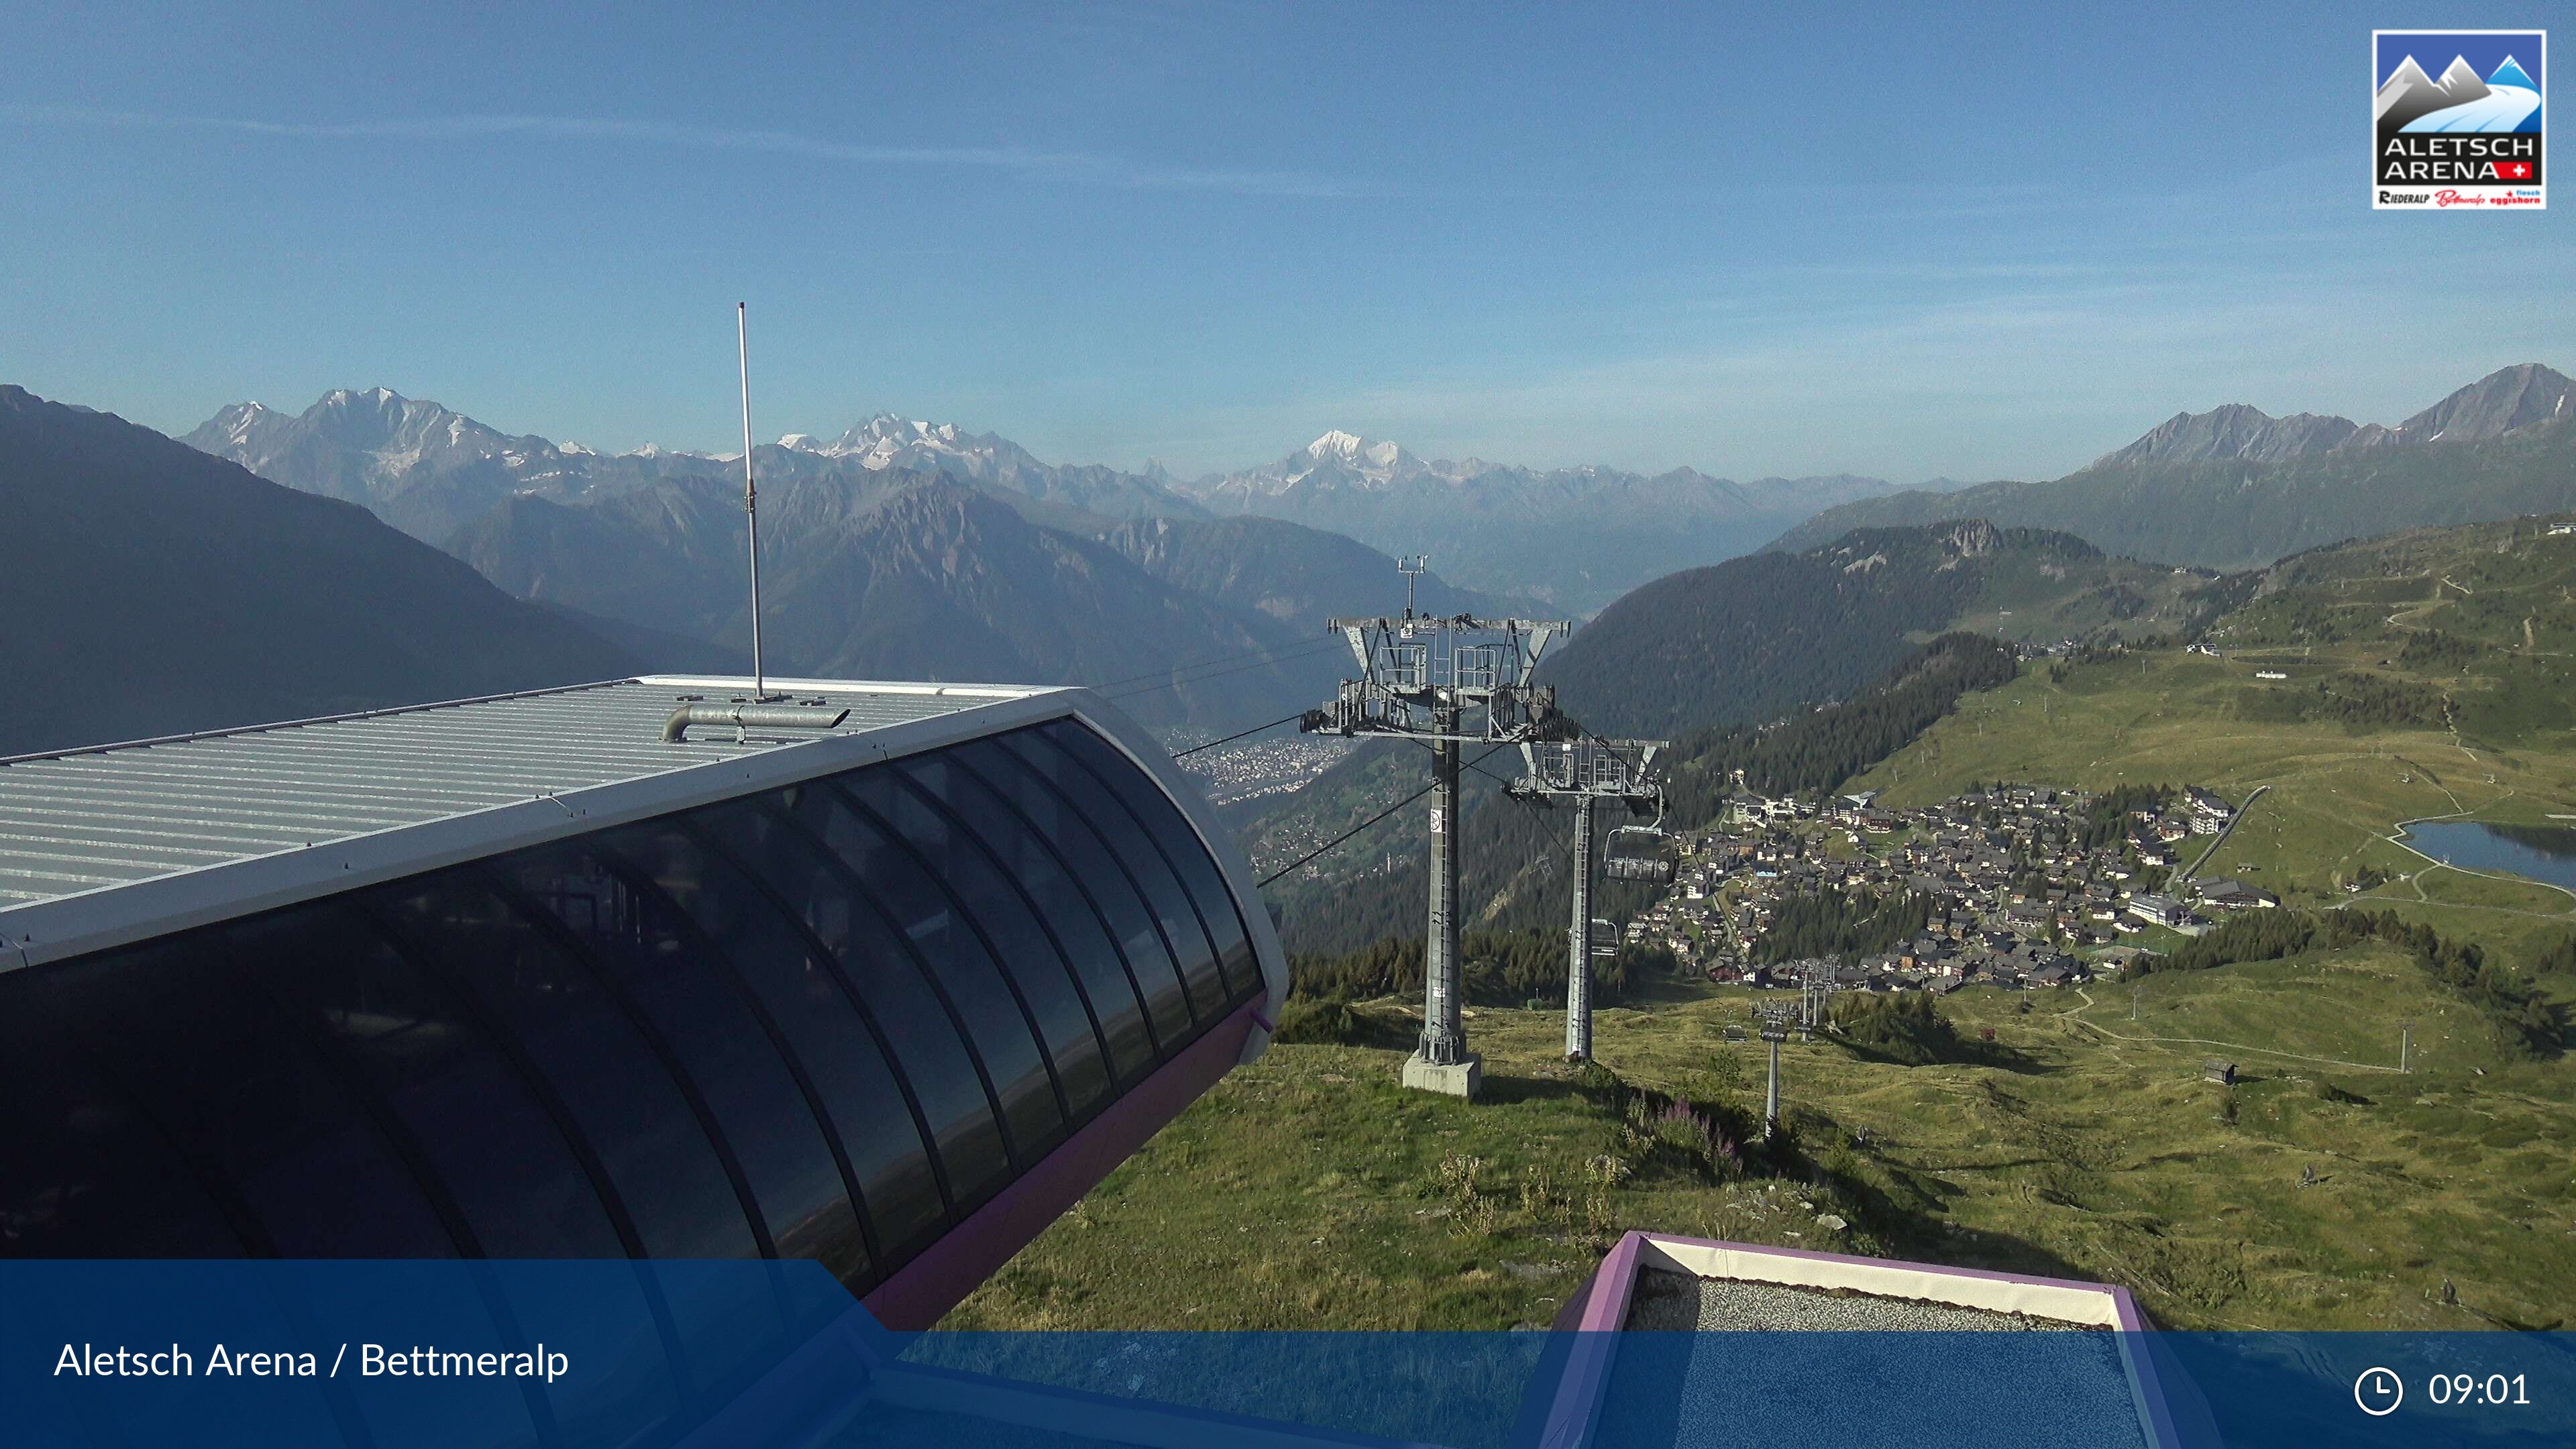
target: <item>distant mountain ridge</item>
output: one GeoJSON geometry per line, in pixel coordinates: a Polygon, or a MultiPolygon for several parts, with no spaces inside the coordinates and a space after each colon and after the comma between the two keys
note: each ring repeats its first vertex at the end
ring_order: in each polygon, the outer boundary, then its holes
{"type": "Polygon", "coordinates": [[[1428,552],[1462,584],[1489,590],[1538,594],[1562,610],[1582,614],[1663,573],[1732,557],[1823,506],[1895,491],[1886,481],[1845,475],[1739,482],[1681,468],[1650,476],[1596,465],[1538,470],[1478,460],[1425,459],[1391,441],[1371,441],[1336,428],[1271,464],[1174,484],[1214,515],[1273,517],[1340,532],[1391,554],[1428,552]]]}
{"type": "Polygon", "coordinates": [[[2132,443],[2097,460],[2092,466],[2153,461],[2198,461],[2233,458],[2270,463],[2349,447],[2369,447],[2443,440],[2470,441],[2501,436],[2566,414],[2576,382],[2537,363],[2504,368],[2450,395],[2392,428],[2358,424],[2339,416],[2302,413],[2276,419],[2246,404],[2227,404],[2204,414],[2180,413],[2132,443]]]}
{"type": "MultiPolygon", "coordinates": [[[[182,440],[290,487],[360,503],[415,537],[438,544],[506,499],[530,495],[573,504],[645,488],[673,477],[739,478],[740,455],[708,454],[653,446],[614,456],[536,436],[510,436],[440,404],[378,389],[331,391],[300,415],[290,416],[255,402],[228,405],[182,440]]],[[[762,478],[836,477],[862,483],[876,473],[927,468],[1010,491],[1044,505],[1110,518],[1144,515],[1200,516],[1202,509],[1151,479],[1103,467],[1046,465],[1006,438],[881,414],[822,444],[802,433],[755,447],[754,466],[762,478]]]]}
{"type": "Polygon", "coordinates": [[[2498,369],[2391,427],[2307,414],[2276,419],[2244,404],[2176,416],[2132,443],[2057,481],[1988,483],[1949,493],[1902,492],[1828,508],[1781,535],[1771,546],[1792,552],[1816,547],[1855,527],[1915,524],[1968,515],[2073,533],[2115,553],[2214,567],[2253,567],[2317,545],[2416,526],[2484,521],[2576,507],[2576,381],[2537,363],[2498,369]]]}

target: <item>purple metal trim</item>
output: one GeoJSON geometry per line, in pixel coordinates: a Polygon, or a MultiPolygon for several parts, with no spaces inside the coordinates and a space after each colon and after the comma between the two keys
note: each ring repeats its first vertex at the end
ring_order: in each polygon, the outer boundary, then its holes
{"type": "Polygon", "coordinates": [[[862,1299],[878,1321],[896,1330],[927,1330],[1236,1065],[1264,998],[1255,998],[1210,1029],[1159,1070],[1117,1099],[1101,1114],[862,1299]]]}
{"type": "Polygon", "coordinates": [[[1585,1306],[1575,1326],[1579,1332],[1623,1330],[1640,1264],[1642,1248],[1651,1235],[1633,1229],[1622,1236],[1595,1272],[1595,1288],[1587,1288],[1585,1306]]]}
{"type": "Polygon", "coordinates": [[[1552,1324],[1552,1331],[1571,1332],[1571,1343],[1537,1440],[1539,1449],[1568,1449],[1590,1438],[1604,1400],[1647,1233],[1632,1230],[1624,1234],[1588,1280],[1564,1306],[1552,1324]]]}

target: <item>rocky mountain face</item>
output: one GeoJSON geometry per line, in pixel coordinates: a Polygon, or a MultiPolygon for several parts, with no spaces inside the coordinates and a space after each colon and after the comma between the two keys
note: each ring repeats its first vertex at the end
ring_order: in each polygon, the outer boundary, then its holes
{"type": "Polygon", "coordinates": [[[2268,462],[2325,451],[2354,436],[2360,426],[2342,417],[2302,413],[2276,419],[2247,404],[2227,404],[2204,414],[2179,413],[2132,443],[2098,460],[2096,465],[2234,459],[2268,462]]]}
{"type": "Polygon", "coordinates": [[[2499,369],[2392,427],[2305,414],[2275,419],[2243,405],[2175,417],[2135,442],[2058,481],[1990,483],[1948,493],[1911,491],[1845,504],[1818,514],[1782,535],[1772,546],[1792,552],[1815,547],[1854,527],[1920,523],[1967,515],[2073,533],[2115,553],[2223,568],[2253,567],[2320,544],[2412,527],[2494,520],[2576,506],[2576,381],[2537,363],[2499,369]]]}
{"type": "Polygon", "coordinates": [[[508,596],[459,561],[396,531],[359,506],[290,490],[115,416],[48,402],[15,387],[0,386],[0,537],[22,541],[0,573],[0,668],[13,684],[0,710],[0,755],[612,678],[691,663],[638,656],[565,618],[508,596]]]}

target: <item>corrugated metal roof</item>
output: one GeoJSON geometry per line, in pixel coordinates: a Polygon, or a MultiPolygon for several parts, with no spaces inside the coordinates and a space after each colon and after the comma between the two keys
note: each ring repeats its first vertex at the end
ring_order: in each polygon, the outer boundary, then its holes
{"type": "MultiPolygon", "coordinates": [[[[684,699],[719,704],[749,699],[748,680],[652,677],[0,760],[0,914],[44,901],[318,845],[415,827],[501,806],[698,768],[814,741],[818,733],[695,728],[680,744],[660,741],[662,722],[684,699]]],[[[1027,689],[772,679],[771,692],[850,711],[832,735],[860,733],[1040,692],[1027,689]]]]}

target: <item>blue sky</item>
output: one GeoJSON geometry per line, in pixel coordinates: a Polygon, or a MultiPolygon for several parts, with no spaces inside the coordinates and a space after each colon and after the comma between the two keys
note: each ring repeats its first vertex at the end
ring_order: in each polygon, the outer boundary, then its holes
{"type": "MultiPolygon", "coordinates": [[[[735,433],[731,305],[751,304],[757,431],[832,431],[880,409],[1000,431],[1050,459],[1197,471],[1266,461],[1335,426],[1439,455],[1756,475],[1851,471],[1901,479],[2057,475],[2181,410],[2237,401],[2390,422],[2492,368],[2529,359],[2576,371],[2570,196],[2545,215],[2374,214],[2366,208],[2371,19],[2346,7],[1640,7],[1137,3],[1101,6],[683,7],[21,6],[0,63],[0,379],[177,432],[242,397],[298,410],[330,386],[391,386],[505,427],[603,447],[724,446],[735,433]]],[[[2405,24],[2485,28],[2576,21],[2576,6],[2428,7],[2405,24]]]]}

